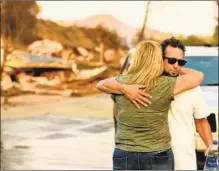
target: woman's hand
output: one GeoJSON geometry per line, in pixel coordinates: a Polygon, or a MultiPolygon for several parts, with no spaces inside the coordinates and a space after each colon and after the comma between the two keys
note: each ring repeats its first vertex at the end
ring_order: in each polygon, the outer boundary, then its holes
{"type": "Polygon", "coordinates": [[[140,108],[140,105],[142,105],[146,107],[147,106],[149,105],[147,104],[151,104],[151,101],[148,99],[152,98],[152,96],[145,92],[145,90],[146,86],[144,85],[140,85],[136,84],[130,85],[124,84],[122,85],[123,89],[122,87],[123,90],[122,91],[126,98],[130,100],[137,108],[140,108]]]}

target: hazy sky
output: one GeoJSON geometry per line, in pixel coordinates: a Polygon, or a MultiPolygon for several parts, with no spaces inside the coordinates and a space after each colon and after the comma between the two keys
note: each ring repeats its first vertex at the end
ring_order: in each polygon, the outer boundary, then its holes
{"type": "MultiPolygon", "coordinates": [[[[175,34],[182,34],[186,35],[193,34],[208,35],[212,35],[216,22],[215,17],[218,12],[214,1],[152,1],[148,21],[148,27],[150,28],[159,30],[165,32],[171,32],[175,34]]],[[[145,1],[63,1],[38,1],[38,3],[41,7],[41,12],[38,16],[46,19],[57,20],[78,20],[83,19],[89,16],[97,14],[109,14],[115,16],[116,18],[133,27],[141,27],[143,22],[146,3],[145,1]]]]}

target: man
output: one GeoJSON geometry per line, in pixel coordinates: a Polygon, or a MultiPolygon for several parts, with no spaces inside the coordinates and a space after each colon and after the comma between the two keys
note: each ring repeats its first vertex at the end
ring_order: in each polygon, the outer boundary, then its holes
{"type": "MultiPolygon", "coordinates": [[[[172,138],[172,149],[174,154],[175,166],[175,170],[197,170],[195,147],[194,141],[195,125],[197,130],[204,142],[208,148],[212,143],[213,139],[210,126],[206,118],[209,114],[206,108],[203,97],[200,87],[195,88],[187,91],[177,95],[172,103],[169,112],[169,127],[172,138]]],[[[178,40],[172,38],[163,41],[161,45],[162,46],[164,62],[164,74],[174,77],[178,75],[182,67],[186,63],[184,59],[185,48],[183,44],[178,40]]],[[[149,95],[140,88],[144,87],[140,85],[127,85],[116,82],[116,80],[108,78],[108,81],[102,82],[101,90],[107,93],[123,94],[136,105],[139,109],[141,105],[147,106],[148,100],[149,95]]],[[[115,103],[114,109],[115,118],[116,116],[116,104],[115,103]]],[[[206,154],[208,151],[207,147],[206,154]]]]}

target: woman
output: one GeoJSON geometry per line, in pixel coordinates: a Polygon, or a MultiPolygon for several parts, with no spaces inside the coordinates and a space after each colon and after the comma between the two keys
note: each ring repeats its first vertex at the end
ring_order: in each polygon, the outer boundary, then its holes
{"type": "MultiPolygon", "coordinates": [[[[174,95],[194,87],[200,84],[204,77],[202,73],[195,71],[186,73],[182,76],[176,77],[161,76],[164,70],[161,45],[154,41],[143,41],[138,44],[132,58],[131,64],[126,74],[119,76],[115,79],[121,83],[146,85],[146,91],[152,96],[151,103],[146,107],[138,109],[128,100],[122,95],[116,95],[115,100],[118,106],[118,114],[115,138],[115,144],[116,144],[113,156],[113,169],[116,170],[122,169],[135,170],[173,170],[174,166],[173,159],[173,155],[170,144],[171,139],[168,126],[168,120],[167,116],[171,101],[174,99],[174,95]],[[186,81],[192,77],[194,77],[190,83],[186,81]]],[[[102,91],[101,82],[96,86],[102,91]]]]}

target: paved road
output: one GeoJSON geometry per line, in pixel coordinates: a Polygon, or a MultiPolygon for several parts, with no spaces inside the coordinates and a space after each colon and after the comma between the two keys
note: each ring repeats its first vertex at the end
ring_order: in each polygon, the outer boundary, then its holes
{"type": "Polygon", "coordinates": [[[1,121],[1,139],[3,148],[1,155],[1,169],[8,170],[35,170],[39,169],[48,170],[50,169],[55,170],[59,169],[62,170],[72,170],[76,169],[91,170],[111,170],[112,162],[112,157],[114,134],[113,123],[112,119],[82,118],[67,116],[60,116],[48,114],[43,115],[33,116],[30,117],[7,120],[1,121]]]}

